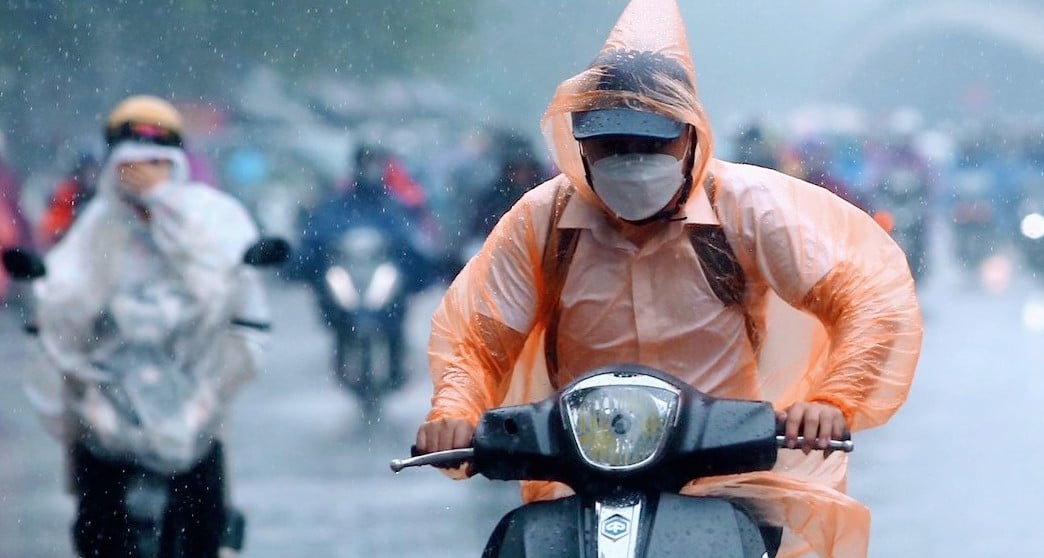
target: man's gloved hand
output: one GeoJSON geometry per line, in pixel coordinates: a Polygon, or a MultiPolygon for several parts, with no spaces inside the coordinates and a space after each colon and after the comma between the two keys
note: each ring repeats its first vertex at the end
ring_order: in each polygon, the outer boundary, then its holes
{"type": "Polygon", "coordinates": [[[842,440],[847,430],[844,415],[839,408],[831,404],[823,402],[799,402],[793,404],[784,411],[776,413],[778,422],[784,425],[784,435],[787,440],[787,448],[798,448],[796,441],[798,436],[803,436],[805,443],[799,447],[807,454],[814,449],[826,449],[831,439],[842,440]]]}

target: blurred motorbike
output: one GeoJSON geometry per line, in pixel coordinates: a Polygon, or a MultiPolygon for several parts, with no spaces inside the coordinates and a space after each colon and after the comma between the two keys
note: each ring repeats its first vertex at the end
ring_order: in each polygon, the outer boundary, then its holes
{"type": "MultiPolygon", "coordinates": [[[[599,368],[571,382],[557,394],[539,403],[488,410],[481,418],[469,448],[438,452],[390,462],[393,472],[416,466],[456,467],[468,461],[475,472],[490,479],[558,481],[566,484],[576,492],[575,496],[524,505],[506,514],[493,532],[482,555],[486,557],[713,556],[723,558],[763,558],[775,556],[781,542],[782,528],[758,523],[742,504],[721,498],[680,496],[681,488],[695,478],[772,469],[784,440],[771,403],[713,398],[659,370],[630,363],[599,368]]],[[[852,451],[851,440],[830,441],[829,450],[852,451]]]]}
{"type": "Polygon", "coordinates": [[[396,260],[392,241],[380,228],[361,225],[347,228],[326,250],[326,268],[322,274],[320,299],[325,319],[334,332],[334,373],[339,384],[357,398],[367,419],[376,419],[379,415],[382,397],[401,387],[405,380],[400,361],[404,347],[404,326],[407,292],[404,271],[396,260]]]}
{"type": "MultiPolygon", "coordinates": [[[[184,557],[184,528],[177,522],[194,521],[189,512],[177,509],[174,479],[209,459],[214,450],[213,423],[221,419],[213,411],[215,402],[200,394],[196,381],[172,355],[168,345],[175,340],[141,333],[151,327],[148,323],[116,319],[112,312],[106,312],[96,323],[97,336],[119,340],[90,360],[97,381],[75,383],[75,388],[84,392],[83,401],[69,410],[84,426],[84,446],[91,455],[123,459],[130,455],[144,472],[127,483],[122,499],[123,509],[113,513],[124,513],[134,528],[136,557],[184,557]]],[[[47,275],[43,259],[34,253],[18,248],[3,251],[3,267],[17,280],[33,281],[47,275]]],[[[258,267],[278,264],[287,258],[289,247],[281,238],[264,238],[249,248],[243,258],[244,264],[258,267]]],[[[239,509],[227,506],[221,548],[241,551],[245,535],[245,517],[239,509]]],[[[24,328],[33,336],[39,331],[31,320],[24,328]]]]}
{"type": "Polygon", "coordinates": [[[992,200],[994,181],[988,172],[981,170],[965,170],[954,176],[954,195],[951,211],[951,219],[955,256],[960,264],[967,269],[975,269],[989,256],[994,252],[998,241],[995,224],[995,208],[992,200]]]}
{"type": "Polygon", "coordinates": [[[879,183],[875,193],[875,210],[874,217],[891,235],[906,255],[914,280],[920,280],[926,271],[927,259],[927,232],[928,186],[914,170],[900,168],[889,171],[879,183]]]}

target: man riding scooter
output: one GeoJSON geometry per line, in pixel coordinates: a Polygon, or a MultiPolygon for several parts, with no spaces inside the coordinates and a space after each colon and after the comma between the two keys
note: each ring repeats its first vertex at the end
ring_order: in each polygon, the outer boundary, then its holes
{"type": "MultiPolygon", "coordinates": [[[[469,447],[482,412],[501,405],[537,402],[593,367],[632,362],[661,370],[714,397],[772,401],[792,447],[803,434],[803,449],[828,448],[829,439],[885,422],[905,399],[920,348],[921,322],[912,278],[902,252],[871,217],[827,190],[768,169],[714,159],[712,130],[697,93],[694,67],[677,3],[670,0],[632,0],[589,69],[561,83],[541,123],[562,174],[530,190],[498,223],[486,243],[450,287],[432,320],[429,355],[434,391],[429,419],[417,429],[418,453],[469,447]],[[806,325],[796,308],[817,319],[806,325]]],[[[845,457],[798,454],[769,472],[708,478],[685,485],[682,494],[729,497],[754,503],[765,521],[785,528],[780,556],[865,557],[869,532],[869,510],[844,494],[845,457]]],[[[557,499],[571,494],[566,485],[530,482],[522,487],[525,501],[557,499]]],[[[451,473],[460,478],[470,472],[466,466],[451,473]]],[[[510,428],[531,433],[526,424],[515,424],[510,428]]]]}
{"type": "Polygon", "coordinates": [[[269,321],[268,308],[257,272],[243,263],[259,234],[241,204],[215,189],[191,181],[183,147],[181,115],[167,101],[151,96],[131,96],[116,106],[104,126],[108,151],[95,194],[66,234],[46,255],[46,272],[34,282],[39,338],[62,386],[57,405],[39,407],[68,450],[69,488],[78,501],[73,538],[79,556],[216,558],[225,539],[230,511],[221,424],[233,396],[256,372],[269,321]]]}

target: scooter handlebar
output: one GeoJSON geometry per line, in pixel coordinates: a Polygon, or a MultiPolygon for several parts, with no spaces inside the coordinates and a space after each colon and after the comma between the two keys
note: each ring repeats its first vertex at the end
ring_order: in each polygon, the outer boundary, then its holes
{"type": "MultiPolygon", "coordinates": [[[[830,440],[827,448],[825,449],[832,451],[840,451],[848,453],[854,451],[854,442],[850,439],[845,440],[830,440]]],[[[787,437],[778,434],[776,437],[777,446],[780,448],[787,448],[787,437]]],[[[795,440],[795,449],[804,445],[806,439],[802,436],[798,436],[795,440]]],[[[817,447],[814,449],[818,450],[821,449],[817,447]]]]}
{"type": "MultiPolygon", "coordinates": [[[[459,449],[447,450],[401,459],[393,459],[390,463],[391,470],[397,473],[406,468],[412,467],[431,466],[454,467],[465,461],[473,459],[475,453],[473,448],[461,448],[459,449]]],[[[854,451],[854,442],[850,439],[847,440],[831,440],[827,449],[831,451],[840,451],[848,453],[854,451]]],[[[781,448],[787,448],[787,440],[785,436],[779,435],[776,439],[777,446],[781,448]]],[[[804,443],[804,437],[799,436],[795,440],[796,446],[801,447],[804,443]]]]}
{"type": "Polygon", "coordinates": [[[450,467],[457,466],[460,462],[472,460],[474,456],[474,448],[460,448],[450,450],[440,451],[403,459],[395,459],[390,462],[390,467],[392,471],[396,473],[407,467],[434,466],[450,467]]]}

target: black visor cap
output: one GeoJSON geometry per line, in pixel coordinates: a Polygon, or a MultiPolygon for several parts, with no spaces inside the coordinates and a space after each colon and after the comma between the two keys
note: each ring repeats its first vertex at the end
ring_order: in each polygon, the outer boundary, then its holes
{"type": "Polygon", "coordinates": [[[667,117],[651,112],[628,109],[600,109],[588,111],[572,113],[573,137],[578,140],[590,139],[611,136],[637,136],[655,139],[672,140],[680,136],[684,128],[684,124],[667,117]]]}

